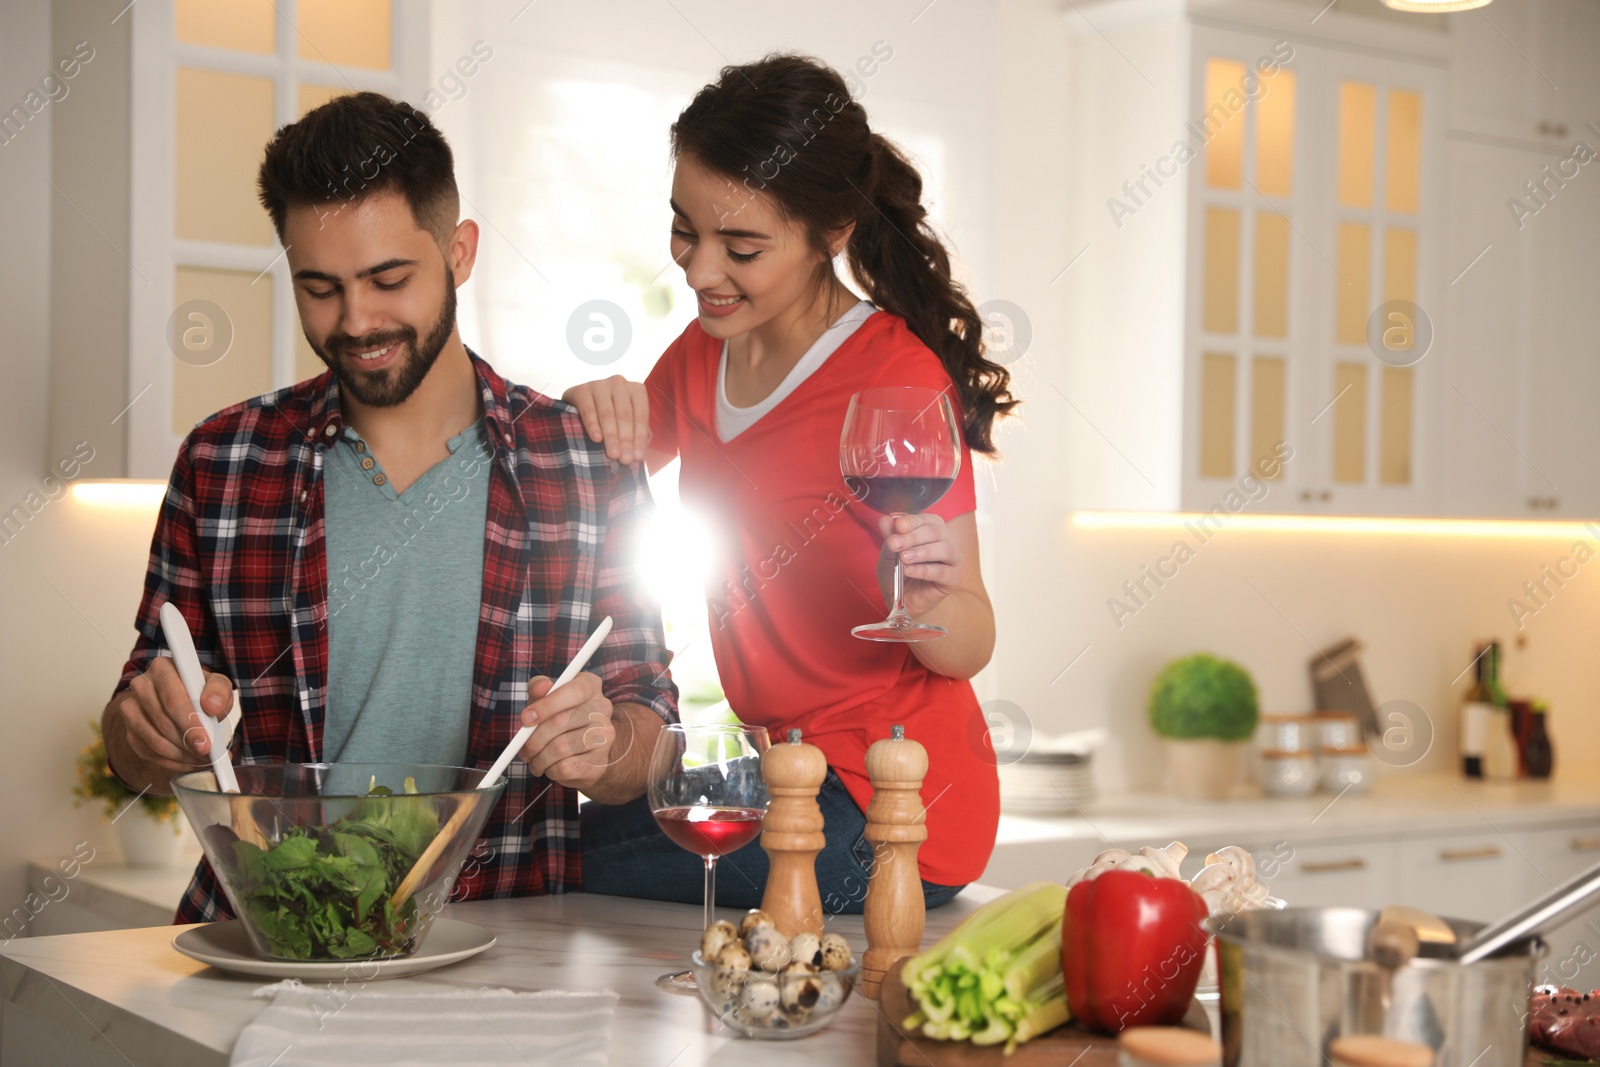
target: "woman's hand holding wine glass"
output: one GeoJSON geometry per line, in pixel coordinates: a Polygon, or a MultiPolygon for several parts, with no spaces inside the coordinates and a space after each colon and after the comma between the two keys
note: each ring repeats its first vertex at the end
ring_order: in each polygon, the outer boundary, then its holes
{"type": "Polygon", "coordinates": [[[885,584],[892,581],[892,570],[897,560],[904,566],[903,597],[907,613],[919,619],[960,588],[964,575],[964,560],[960,545],[943,518],[933,514],[901,514],[879,517],[878,522],[880,534],[884,540],[884,551],[880,559],[880,573],[885,584]]]}
{"type": "MultiPolygon", "coordinates": [[[[861,639],[885,642],[913,642],[941,638],[948,632],[940,625],[918,621],[915,617],[935,605],[959,585],[961,552],[948,538],[943,520],[922,513],[941,499],[954,483],[961,465],[961,435],[949,397],[938,390],[914,387],[890,387],[865,390],[851,397],[840,440],[841,471],[851,494],[895,524],[890,550],[896,552],[892,584],[893,604],[887,620],[855,627],[851,632],[861,639]],[[922,584],[908,604],[907,564],[928,568],[911,577],[922,584]]],[[[890,534],[883,521],[879,531],[890,534]]]]}

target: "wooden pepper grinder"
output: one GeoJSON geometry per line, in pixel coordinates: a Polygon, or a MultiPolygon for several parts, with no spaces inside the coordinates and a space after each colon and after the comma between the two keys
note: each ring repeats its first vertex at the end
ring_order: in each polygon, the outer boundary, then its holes
{"type": "Polygon", "coordinates": [[[762,846],[769,855],[769,872],[761,907],[772,916],[785,939],[805,930],[821,936],[823,916],[815,868],[816,857],[825,845],[824,822],[816,797],[827,774],[826,758],[819,748],[801,742],[801,730],[790,728],[787,743],[771,746],[762,758],[762,772],[772,800],[763,823],[762,846]]]}
{"type": "Polygon", "coordinates": [[[874,845],[874,857],[864,907],[865,931],[868,945],[862,967],[861,992],[875,1000],[886,973],[899,960],[919,952],[925,927],[926,911],[917,859],[920,843],[927,839],[926,815],[919,793],[929,765],[926,750],[920,743],[905,738],[903,726],[895,725],[890,738],[877,741],[868,748],[865,765],[875,791],[866,813],[865,838],[874,845]]]}

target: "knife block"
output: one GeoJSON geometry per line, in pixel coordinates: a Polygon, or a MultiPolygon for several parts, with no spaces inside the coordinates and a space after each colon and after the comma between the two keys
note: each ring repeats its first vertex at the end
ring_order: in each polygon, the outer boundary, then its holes
{"type": "Polygon", "coordinates": [[[826,758],[819,748],[802,742],[799,728],[790,728],[787,742],[772,746],[762,757],[762,771],[771,800],[763,825],[762,846],[769,856],[769,872],[762,900],[762,909],[771,915],[786,940],[805,930],[821,936],[823,915],[815,868],[816,857],[825,845],[824,822],[816,797],[827,774],[826,758]]]}
{"type": "Polygon", "coordinates": [[[919,793],[929,765],[926,751],[920,743],[905,738],[903,726],[896,725],[889,739],[881,739],[870,746],[864,763],[875,790],[866,813],[865,837],[875,848],[864,907],[867,949],[862,966],[861,992],[875,1000],[885,976],[898,960],[919,952],[925,927],[926,910],[917,858],[921,843],[927,838],[926,815],[919,793]]]}

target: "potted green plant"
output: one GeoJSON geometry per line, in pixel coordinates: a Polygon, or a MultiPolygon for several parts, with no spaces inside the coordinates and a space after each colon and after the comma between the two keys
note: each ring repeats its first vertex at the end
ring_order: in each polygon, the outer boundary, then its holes
{"type": "Polygon", "coordinates": [[[178,854],[182,833],[182,822],[176,797],[133,792],[111,772],[99,723],[91,722],[93,740],[80,751],[76,761],[77,780],[72,790],[75,808],[94,801],[102,805],[105,818],[116,826],[127,864],[131,867],[170,867],[178,854]]]}
{"type": "Polygon", "coordinates": [[[1169,784],[1178,795],[1207,799],[1226,798],[1238,778],[1242,754],[1255,729],[1259,714],[1257,690],[1249,673],[1237,663],[1202,653],[1173,660],[1160,671],[1152,683],[1148,710],[1151,727],[1165,742],[1169,784]]]}

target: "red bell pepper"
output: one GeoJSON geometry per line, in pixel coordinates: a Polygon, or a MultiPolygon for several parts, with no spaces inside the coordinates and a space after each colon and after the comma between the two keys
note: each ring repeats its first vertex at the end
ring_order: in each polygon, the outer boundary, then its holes
{"type": "Polygon", "coordinates": [[[1142,871],[1112,870],[1072,887],[1066,900],[1062,943],[1064,980],[1069,1008],[1080,1026],[1107,1033],[1117,1033],[1130,1026],[1174,1024],[1182,1020],[1194,995],[1209,937],[1201,923],[1209,916],[1206,901],[1182,880],[1155,876],[1142,871]]]}

